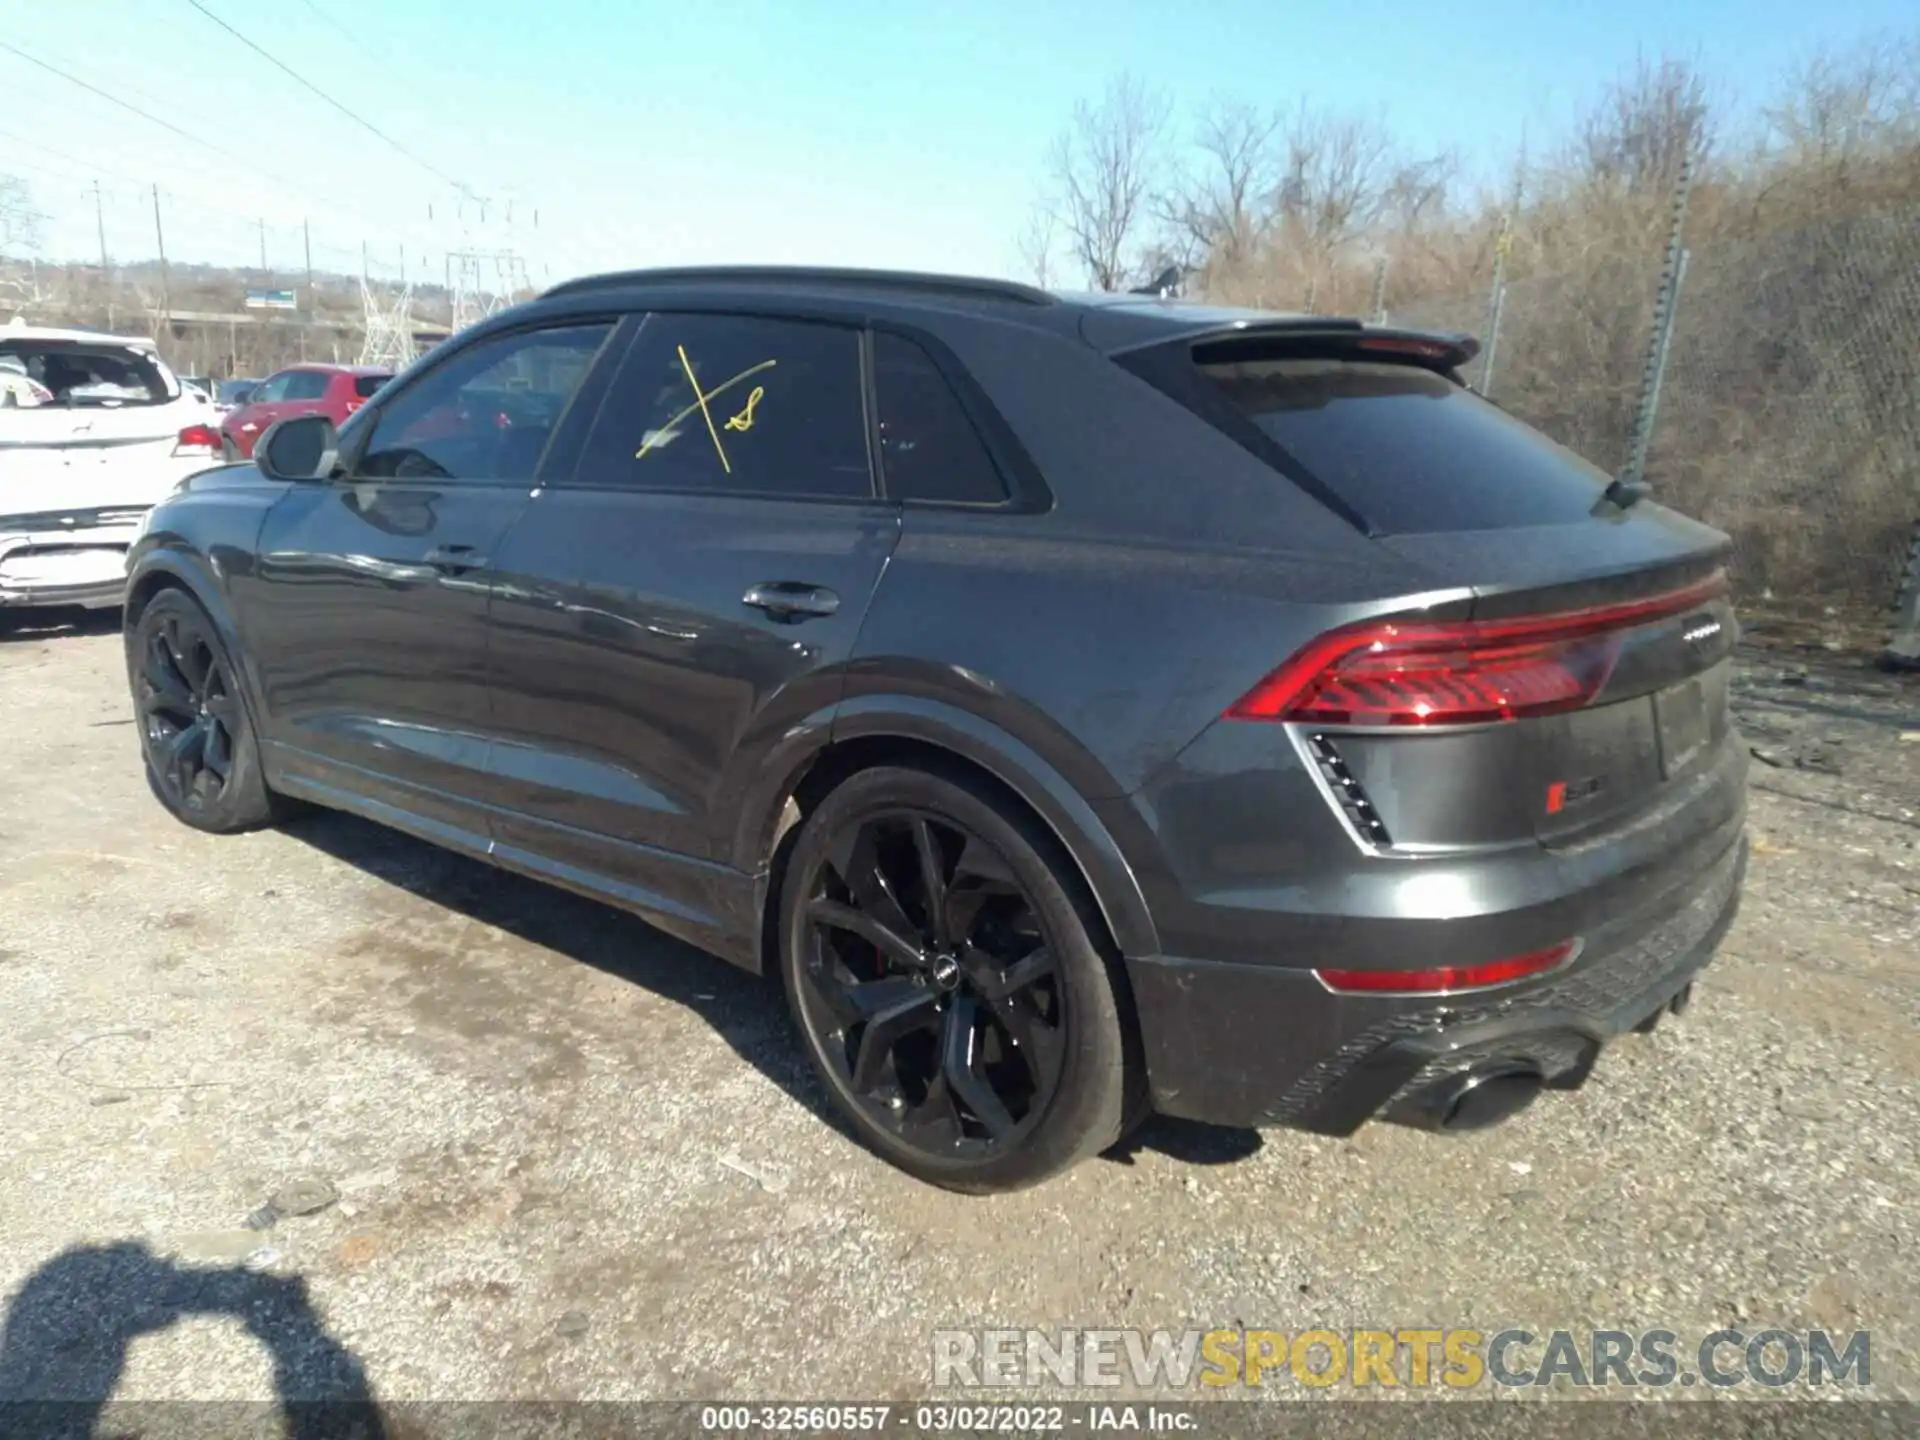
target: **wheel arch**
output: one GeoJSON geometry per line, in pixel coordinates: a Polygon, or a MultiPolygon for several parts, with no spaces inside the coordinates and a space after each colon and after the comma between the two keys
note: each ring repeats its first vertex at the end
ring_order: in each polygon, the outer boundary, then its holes
{"type": "Polygon", "coordinates": [[[241,644],[232,613],[220,586],[193,557],[180,550],[155,548],[141,557],[129,579],[123,603],[123,637],[129,644],[140,618],[153,599],[164,590],[175,589],[187,595],[205,612],[214,625],[236,671],[242,698],[256,735],[260,734],[261,710],[257,681],[249,655],[241,644]]]}
{"type": "Polygon", "coordinates": [[[734,864],[758,876],[762,966],[774,971],[777,893],[792,832],[808,810],[845,777],[876,764],[904,764],[965,777],[998,794],[1033,821],[1058,852],[1067,879],[1083,891],[1106,926],[1107,937],[1122,959],[1158,953],[1157,934],[1137,877],[1120,846],[1088,801],[1044,758],[1021,741],[966,711],[918,696],[883,705],[878,697],[865,697],[842,706],[830,724],[800,729],[804,748],[770,757],[761,789],[743,810],[733,840],[734,864]]]}

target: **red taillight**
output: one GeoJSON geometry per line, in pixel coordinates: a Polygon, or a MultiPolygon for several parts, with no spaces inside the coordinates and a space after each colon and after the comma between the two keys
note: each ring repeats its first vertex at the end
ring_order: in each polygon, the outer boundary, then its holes
{"type": "Polygon", "coordinates": [[[1568,963],[1579,950],[1579,940],[1568,940],[1547,948],[1497,960],[1466,965],[1414,970],[1374,970],[1318,969],[1314,973],[1329,990],[1340,993],[1432,995],[1495,986],[1542,974],[1568,963]]]}
{"type": "Polygon", "coordinates": [[[174,454],[177,458],[198,454],[219,454],[221,442],[219,432],[214,427],[203,425],[194,425],[183,428],[178,433],[174,454]]]}
{"type": "Polygon", "coordinates": [[[1504,721],[1577,709],[1591,701],[1610,677],[1624,632],[1635,626],[1681,613],[1725,593],[1725,573],[1718,572],[1698,585],[1646,599],[1513,620],[1446,622],[1399,621],[1367,622],[1331,632],[1309,643],[1226,711],[1227,718],[1339,725],[1424,726],[1504,721]]]}
{"type": "Polygon", "coordinates": [[[354,413],[366,403],[364,399],[354,398],[350,398],[345,403],[345,414],[350,415],[354,413]]]}
{"type": "Polygon", "coordinates": [[[1454,353],[1454,347],[1444,342],[1397,336],[1365,336],[1356,343],[1359,349],[1378,353],[1401,354],[1429,360],[1444,360],[1454,353]]]}

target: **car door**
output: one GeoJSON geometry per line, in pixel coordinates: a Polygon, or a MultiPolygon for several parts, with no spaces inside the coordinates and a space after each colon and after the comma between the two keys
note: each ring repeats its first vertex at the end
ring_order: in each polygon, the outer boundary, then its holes
{"type": "Polygon", "coordinates": [[[832,705],[843,687],[843,667],[899,531],[898,510],[875,497],[859,329],[769,316],[656,313],[645,320],[613,375],[575,457],[529,505],[498,555],[492,645],[496,740],[489,760],[503,809],[495,824],[501,852],[515,846],[667,898],[655,914],[671,927],[692,858],[725,858],[742,788],[781,735],[832,705]]]}
{"type": "Polygon", "coordinates": [[[252,393],[246,401],[227,416],[222,425],[223,434],[232,442],[241,458],[250,458],[257,440],[278,416],[278,411],[292,378],[292,372],[281,372],[262,382],[252,393]]]}
{"type": "Polygon", "coordinates": [[[266,516],[252,572],[236,579],[245,648],[255,672],[271,768],[318,786],[363,797],[454,832],[439,838],[472,841],[485,829],[474,803],[482,798],[489,707],[486,628],[491,559],[539,480],[544,454],[570,400],[613,329],[612,321],[583,321],[496,334],[463,346],[362,417],[342,439],[341,478],[294,485],[266,516]],[[500,403],[506,394],[515,397],[510,417],[500,403]]]}
{"type": "Polygon", "coordinates": [[[336,374],[332,372],[313,370],[298,370],[287,373],[286,386],[275,407],[274,420],[291,418],[296,416],[326,412],[329,391],[336,374]]]}

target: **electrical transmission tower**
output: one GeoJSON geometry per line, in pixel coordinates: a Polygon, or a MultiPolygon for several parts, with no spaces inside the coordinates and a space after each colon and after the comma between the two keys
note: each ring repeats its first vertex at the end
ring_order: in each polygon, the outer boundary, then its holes
{"type": "Polygon", "coordinates": [[[488,251],[470,249],[447,254],[448,286],[452,304],[451,328],[457,332],[505,308],[531,287],[526,261],[511,249],[488,251]]]}
{"type": "Polygon", "coordinates": [[[399,370],[416,358],[412,304],[413,289],[411,283],[403,284],[396,300],[384,300],[376,293],[363,271],[361,282],[364,317],[364,340],[359,363],[399,370]]]}

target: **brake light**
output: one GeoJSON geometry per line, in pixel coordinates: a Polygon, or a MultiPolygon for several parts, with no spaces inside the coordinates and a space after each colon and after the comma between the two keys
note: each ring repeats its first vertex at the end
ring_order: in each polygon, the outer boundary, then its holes
{"type": "Polygon", "coordinates": [[[199,456],[218,456],[221,447],[219,433],[215,428],[205,425],[192,425],[179,430],[173,455],[177,458],[189,458],[199,456]]]}
{"type": "Polygon", "coordinates": [[[1454,347],[1444,342],[1397,336],[1365,336],[1357,342],[1359,350],[1381,353],[1401,354],[1429,360],[1444,360],[1454,353],[1454,347]]]}
{"type": "Polygon", "coordinates": [[[1724,571],[1698,584],[1648,599],[1516,619],[1453,622],[1371,621],[1333,631],[1309,643],[1225,711],[1228,719],[1376,726],[1427,726],[1505,721],[1578,709],[1589,703],[1609,679],[1627,630],[1681,613],[1726,593],[1724,571]]]}
{"type": "Polygon", "coordinates": [[[1374,970],[1318,969],[1314,972],[1325,987],[1337,993],[1429,995],[1491,987],[1546,973],[1570,962],[1578,952],[1581,944],[1576,938],[1542,949],[1488,962],[1417,970],[1374,970]]]}
{"type": "Polygon", "coordinates": [[[366,403],[364,399],[356,398],[349,398],[345,403],[345,414],[350,415],[354,413],[366,403]]]}

